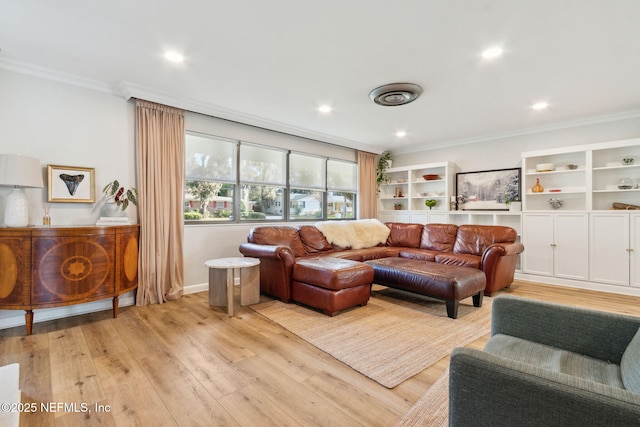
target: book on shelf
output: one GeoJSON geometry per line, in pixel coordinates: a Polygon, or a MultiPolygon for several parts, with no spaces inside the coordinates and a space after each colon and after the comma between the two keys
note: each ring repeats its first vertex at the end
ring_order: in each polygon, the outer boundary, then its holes
{"type": "Polygon", "coordinates": [[[101,225],[126,225],[133,224],[133,220],[132,222],[128,217],[124,216],[120,217],[111,217],[107,216],[105,217],[101,217],[96,221],[96,225],[100,226],[101,225]]]}

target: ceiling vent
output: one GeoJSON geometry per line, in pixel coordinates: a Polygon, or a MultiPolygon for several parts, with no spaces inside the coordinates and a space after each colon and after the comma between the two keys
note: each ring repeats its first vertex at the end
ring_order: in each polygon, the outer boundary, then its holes
{"type": "Polygon", "coordinates": [[[383,106],[396,106],[408,104],[416,99],[421,95],[423,91],[421,87],[415,84],[407,83],[394,83],[381,86],[370,92],[369,97],[377,104],[383,106]]]}

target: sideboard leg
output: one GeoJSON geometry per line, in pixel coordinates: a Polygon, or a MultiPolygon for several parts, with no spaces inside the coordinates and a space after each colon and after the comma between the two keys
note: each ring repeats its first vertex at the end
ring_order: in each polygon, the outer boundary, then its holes
{"type": "Polygon", "coordinates": [[[26,310],[25,313],[26,335],[30,335],[32,334],[33,322],[34,315],[33,310],[26,310]]]}
{"type": "Polygon", "coordinates": [[[118,314],[119,302],[119,296],[115,296],[113,299],[113,318],[117,318],[118,314]]]}

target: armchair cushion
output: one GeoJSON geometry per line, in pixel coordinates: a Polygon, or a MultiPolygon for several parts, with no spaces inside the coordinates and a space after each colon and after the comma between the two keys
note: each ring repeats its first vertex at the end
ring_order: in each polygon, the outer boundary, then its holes
{"type": "Polygon", "coordinates": [[[499,334],[492,337],[484,348],[485,352],[498,356],[526,363],[552,372],[565,374],[618,388],[624,388],[619,366],[610,362],[596,359],[565,350],[506,335],[499,334]]]}
{"type": "Polygon", "coordinates": [[[623,354],[620,367],[621,369],[622,380],[626,389],[640,394],[640,329],[636,334],[623,354]]]}

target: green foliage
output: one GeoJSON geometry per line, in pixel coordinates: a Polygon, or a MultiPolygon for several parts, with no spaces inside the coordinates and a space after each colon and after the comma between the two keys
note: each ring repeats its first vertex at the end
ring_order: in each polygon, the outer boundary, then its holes
{"type": "Polygon", "coordinates": [[[217,196],[223,185],[224,184],[205,181],[187,181],[186,186],[191,194],[200,204],[200,211],[205,217],[207,214],[207,206],[210,200],[217,196]]]}
{"type": "Polygon", "coordinates": [[[242,218],[245,219],[252,220],[250,219],[260,220],[264,220],[266,219],[266,215],[264,213],[260,212],[243,212],[242,214],[242,218]]]}
{"type": "Polygon", "coordinates": [[[118,180],[114,180],[105,186],[102,190],[106,197],[105,200],[107,202],[111,200],[124,211],[131,204],[138,206],[138,190],[134,187],[125,190],[125,188],[121,186],[118,180]]]}
{"type": "Polygon", "coordinates": [[[200,220],[202,219],[202,215],[200,212],[194,211],[190,211],[188,212],[184,212],[184,219],[187,220],[200,220]]]}
{"type": "Polygon", "coordinates": [[[225,218],[227,219],[231,217],[232,213],[232,211],[231,210],[227,210],[221,209],[214,212],[214,216],[218,218],[225,218]]]}
{"type": "Polygon", "coordinates": [[[390,182],[390,178],[386,174],[386,170],[388,166],[388,161],[391,160],[391,154],[385,151],[378,159],[376,170],[376,179],[378,192],[380,184],[387,184],[390,182]]]}
{"type": "Polygon", "coordinates": [[[426,199],[425,201],[425,205],[431,210],[437,204],[437,200],[433,199],[426,199]]]}

